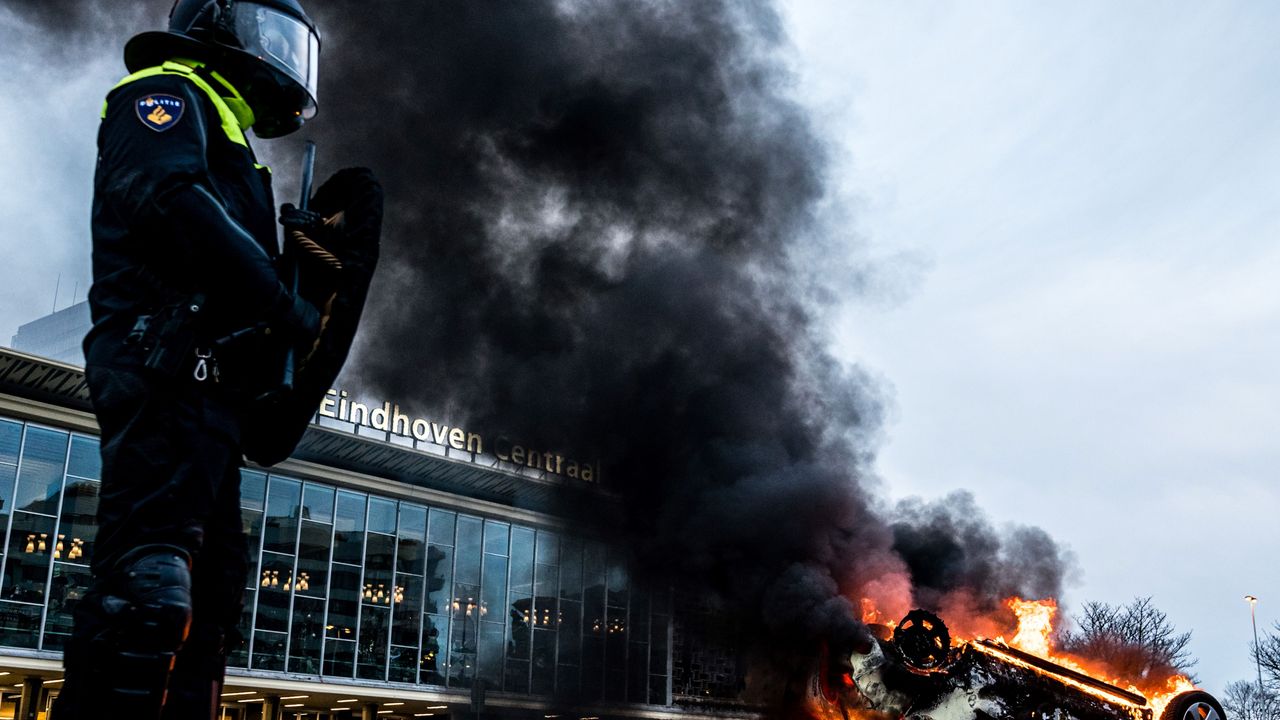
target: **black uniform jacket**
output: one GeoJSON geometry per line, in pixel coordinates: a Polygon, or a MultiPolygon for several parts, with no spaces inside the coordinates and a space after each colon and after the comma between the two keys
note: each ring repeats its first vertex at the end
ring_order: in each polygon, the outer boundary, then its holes
{"type": "MultiPolygon", "coordinates": [[[[93,326],[84,343],[89,365],[135,366],[141,355],[125,341],[139,317],[203,294],[205,302],[196,325],[197,344],[204,344],[259,323],[299,324],[297,300],[278,279],[274,261],[277,254],[275,214],[268,170],[257,168],[251,148],[233,141],[222,128],[219,113],[207,93],[181,75],[157,75],[130,82],[110,92],[99,134],[92,221],[94,283],[89,294],[93,326]]],[[[225,377],[230,366],[253,340],[225,350],[219,360],[225,377]]]]}

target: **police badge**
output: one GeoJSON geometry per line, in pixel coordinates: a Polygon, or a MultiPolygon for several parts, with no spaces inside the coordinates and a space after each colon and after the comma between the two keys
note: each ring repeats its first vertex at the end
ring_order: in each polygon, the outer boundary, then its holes
{"type": "Polygon", "coordinates": [[[135,109],[138,117],[145,126],[156,132],[163,132],[175,126],[182,116],[185,109],[185,102],[181,98],[166,94],[150,94],[136,100],[135,109]]]}

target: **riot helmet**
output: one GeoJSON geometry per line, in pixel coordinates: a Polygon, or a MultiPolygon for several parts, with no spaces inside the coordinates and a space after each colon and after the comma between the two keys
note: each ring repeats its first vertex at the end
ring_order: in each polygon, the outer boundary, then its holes
{"type": "Polygon", "coordinates": [[[144,32],[132,38],[125,46],[125,64],[132,73],[180,56],[209,63],[211,68],[227,78],[244,97],[256,116],[253,126],[256,135],[265,138],[280,137],[296,130],[316,113],[320,39],[314,23],[296,0],[176,0],[170,14],[168,31],[144,32]]]}

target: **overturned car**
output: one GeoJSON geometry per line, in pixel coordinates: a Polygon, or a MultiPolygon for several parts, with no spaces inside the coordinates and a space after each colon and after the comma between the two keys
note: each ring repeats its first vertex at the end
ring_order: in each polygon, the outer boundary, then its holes
{"type": "Polygon", "coordinates": [[[826,649],[807,687],[807,713],[818,720],[864,720],[870,718],[928,720],[1227,720],[1218,700],[1186,683],[1171,685],[1170,692],[1150,698],[1016,648],[1000,640],[979,639],[953,644],[945,622],[925,610],[913,610],[895,626],[869,625],[875,639],[860,647],[826,649]]]}

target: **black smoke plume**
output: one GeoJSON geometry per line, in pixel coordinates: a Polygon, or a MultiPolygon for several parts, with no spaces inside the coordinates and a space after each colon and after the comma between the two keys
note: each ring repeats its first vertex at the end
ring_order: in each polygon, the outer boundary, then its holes
{"type": "Polygon", "coordinates": [[[780,18],[769,2],[530,2],[330,3],[313,3],[326,34],[322,117],[314,126],[330,159],[373,165],[388,190],[386,266],[366,317],[365,344],[354,372],[386,397],[410,398],[439,415],[525,439],[537,447],[599,454],[607,487],[623,498],[624,516],[601,529],[633,553],[644,578],[670,580],[713,597],[741,631],[738,644],[789,663],[796,653],[812,656],[817,641],[859,633],[854,598],[869,590],[892,606],[909,605],[911,578],[926,577],[928,602],[972,581],[974,595],[1028,584],[1049,590],[1060,553],[1041,533],[1042,563],[984,560],[1003,551],[990,527],[945,527],[934,513],[907,512],[891,527],[864,485],[884,401],[879,387],[862,372],[831,357],[815,299],[858,278],[809,272],[823,229],[816,218],[829,170],[824,143],[792,98],[780,18]],[[927,552],[942,537],[952,538],[943,557],[927,552]],[[954,558],[965,567],[956,573],[935,567],[954,558]]]}
{"type": "MultiPolygon", "coordinates": [[[[389,194],[383,260],[353,371],[368,389],[460,424],[520,438],[533,446],[600,458],[604,485],[621,498],[622,515],[593,525],[632,555],[642,580],[678,585],[711,599],[738,632],[731,641],[765,663],[765,675],[806,668],[819,642],[860,634],[858,598],[869,597],[891,617],[913,606],[995,608],[999,593],[1057,593],[1067,557],[1037,529],[996,533],[963,495],[884,510],[868,482],[885,396],[868,374],[837,361],[827,349],[821,300],[862,281],[831,250],[819,217],[829,166],[825,143],[791,95],[782,22],[770,2],[755,1],[531,0],[527,2],[314,0],[305,4],[324,28],[321,115],[302,133],[320,140],[323,166],[371,165],[389,194]]],[[[153,28],[169,9],[167,0],[146,3],[148,26],[124,31],[72,1],[9,5],[55,51],[69,41],[122,45],[130,32],[153,28]]],[[[286,143],[258,143],[267,154],[288,155],[286,143]]],[[[599,519],[600,507],[571,508],[583,520],[599,519]]]]}

